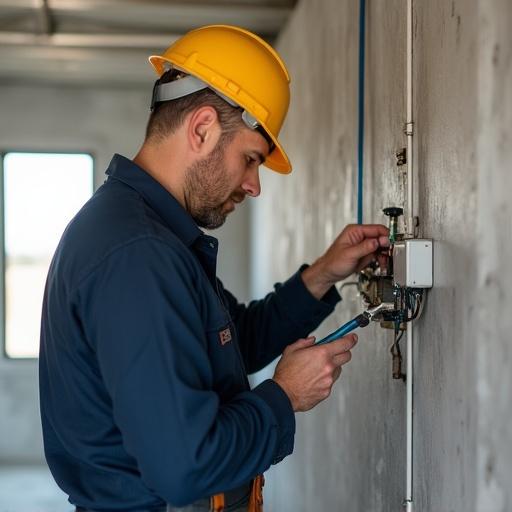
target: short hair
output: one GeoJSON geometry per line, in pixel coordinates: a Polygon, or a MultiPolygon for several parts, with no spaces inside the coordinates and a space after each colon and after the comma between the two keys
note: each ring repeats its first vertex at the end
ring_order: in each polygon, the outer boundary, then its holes
{"type": "MultiPolygon", "coordinates": [[[[241,115],[243,109],[231,105],[210,89],[204,89],[178,99],[156,103],[149,117],[146,129],[146,140],[159,142],[179,128],[188,114],[197,108],[208,105],[216,110],[222,131],[221,141],[225,143],[233,136],[235,131],[244,125],[241,115]]],[[[172,67],[162,75],[155,85],[171,82],[187,76],[187,74],[172,67]]]]}

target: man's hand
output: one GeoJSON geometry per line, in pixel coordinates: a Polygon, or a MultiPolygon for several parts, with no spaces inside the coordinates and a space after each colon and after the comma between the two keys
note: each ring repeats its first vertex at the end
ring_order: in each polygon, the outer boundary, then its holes
{"type": "Polygon", "coordinates": [[[382,225],[348,225],[323,255],[302,273],[302,278],[309,291],[319,300],[333,284],[364,268],[372,261],[378,259],[380,248],[389,247],[388,233],[389,229],[382,225]]]}
{"type": "Polygon", "coordinates": [[[283,355],[276,368],[273,380],[280,385],[289,398],[294,411],[307,411],[329,396],[334,383],[339,377],[341,373],[341,366],[351,361],[351,350],[357,342],[357,335],[352,334],[326,345],[313,346],[315,338],[301,339],[290,345],[284,350],[283,355]]]}

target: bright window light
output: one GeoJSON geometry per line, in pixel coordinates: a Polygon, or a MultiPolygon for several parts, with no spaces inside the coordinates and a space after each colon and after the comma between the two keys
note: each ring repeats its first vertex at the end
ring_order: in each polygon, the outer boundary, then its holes
{"type": "Polygon", "coordinates": [[[88,154],[17,153],[12,152],[6,154],[3,161],[4,185],[3,195],[4,209],[4,258],[5,262],[4,291],[5,317],[5,353],[12,358],[33,358],[38,356],[40,323],[43,292],[50,262],[65,227],[85,202],[91,197],[93,189],[93,158],[88,154]]]}

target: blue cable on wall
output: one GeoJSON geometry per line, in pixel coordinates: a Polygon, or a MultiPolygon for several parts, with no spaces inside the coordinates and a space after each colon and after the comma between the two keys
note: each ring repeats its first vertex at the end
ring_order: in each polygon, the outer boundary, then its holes
{"type": "Polygon", "coordinates": [[[366,0],[360,0],[359,33],[359,73],[358,96],[358,166],[357,211],[357,223],[362,225],[363,219],[363,172],[364,140],[364,111],[365,89],[365,39],[366,17],[366,0]]]}

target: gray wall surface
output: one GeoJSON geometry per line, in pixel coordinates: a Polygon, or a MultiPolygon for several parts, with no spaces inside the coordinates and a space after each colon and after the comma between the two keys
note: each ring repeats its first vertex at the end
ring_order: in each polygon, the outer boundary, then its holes
{"type": "MultiPolygon", "coordinates": [[[[423,316],[416,322],[414,401],[414,510],[436,512],[503,512],[512,510],[512,383],[510,337],[512,330],[512,275],[508,262],[512,249],[510,196],[512,192],[512,5],[507,1],[434,1],[414,3],[414,108],[418,206],[421,236],[435,239],[434,289],[429,292],[423,316]]],[[[294,165],[294,174],[283,177],[268,172],[263,174],[263,194],[253,207],[252,283],[254,296],[260,296],[275,282],[286,278],[303,262],[313,262],[344,226],[356,219],[358,2],[334,0],[301,0],[277,44],[292,75],[292,102],[282,139],[294,165]]],[[[298,424],[294,454],[269,472],[265,494],[269,510],[398,511],[405,495],[405,384],[391,379],[390,332],[373,325],[360,332],[359,343],[332,396],[313,411],[297,415],[298,424]]],[[[385,222],[381,208],[405,203],[404,174],[396,165],[395,152],[404,147],[405,97],[406,1],[391,0],[384,2],[367,2],[367,34],[364,222],[385,222]]],[[[344,301],[316,333],[322,336],[361,310],[354,288],[344,290],[344,301]]]]}
{"type": "MultiPolygon", "coordinates": [[[[0,86],[0,151],[75,151],[92,153],[95,159],[95,182],[98,187],[105,179],[104,173],[114,152],[120,153],[130,158],[135,155],[143,139],[152,84],[148,82],[148,89],[66,88],[15,86],[0,86]]],[[[0,355],[0,464],[13,463],[41,462],[43,458],[38,402],[37,361],[10,360],[0,355]]],[[[218,236],[220,240],[219,274],[228,288],[244,301],[248,296],[249,280],[247,274],[248,221],[249,209],[244,204],[214,236],[218,236]]]]}

